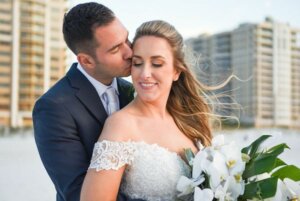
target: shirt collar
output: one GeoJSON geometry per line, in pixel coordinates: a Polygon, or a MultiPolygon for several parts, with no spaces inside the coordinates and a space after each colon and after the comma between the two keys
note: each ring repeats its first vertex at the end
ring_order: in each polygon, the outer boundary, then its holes
{"type": "Polygon", "coordinates": [[[80,64],[79,62],[77,65],[77,69],[88,79],[95,88],[99,96],[101,97],[104,92],[105,92],[107,88],[111,86],[111,87],[115,88],[116,91],[119,96],[118,86],[117,83],[117,79],[115,78],[113,78],[113,80],[111,84],[111,85],[108,86],[103,84],[88,74],[83,68],[80,64]]]}

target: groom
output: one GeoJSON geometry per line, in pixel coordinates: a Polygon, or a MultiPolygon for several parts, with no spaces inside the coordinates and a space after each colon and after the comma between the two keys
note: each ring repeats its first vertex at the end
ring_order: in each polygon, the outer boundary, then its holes
{"type": "MultiPolygon", "coordinates": [[[[130,75],[131,58],[132,54],[131,45],[128,39],[128,32],[122,24],[110,9],[98,3],[87,3],[78,5],[73,8],[65,15],[63,25],[63,33],[65,41],[69,47],[77,57],[78,63],[74,63],[66,75],[60,80],[47,92],[37,100],[33,112],[34,134],[38,150],[43,163],[57,191],[57,201],[79,201],[81,187],[91,159],[94,144],[98,139],[103,127],[105,120],[109,114],[127,105],[133,98],[133,94],[132,85],[119,77],[130,75]]],[[[127,200],[123,195],[119,195],[117,200],[127,200]]]]}

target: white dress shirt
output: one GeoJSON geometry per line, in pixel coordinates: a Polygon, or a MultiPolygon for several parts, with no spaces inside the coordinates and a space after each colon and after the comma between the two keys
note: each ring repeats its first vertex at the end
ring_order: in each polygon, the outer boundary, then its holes
{"type": "Polygon", "coordinates": [[[107,89],[110,86],[114,88],[116,92],[115,97],[117,100],[117,108],[120,109],[119,103],[119,99],[118,97],[119,93],[117,84],[117,80],[115,77],[113,80],[111,84],[112,85],[107,86],[98,81],[87,73],[79,63],[78,62],[77,68],[90,82],[93,85],[97,92],[106,111],[107,113],[108,111],[108,106],[106,102],[108,101],[106,99],[105,101],[105,96],[103,95],[107,89]]]}

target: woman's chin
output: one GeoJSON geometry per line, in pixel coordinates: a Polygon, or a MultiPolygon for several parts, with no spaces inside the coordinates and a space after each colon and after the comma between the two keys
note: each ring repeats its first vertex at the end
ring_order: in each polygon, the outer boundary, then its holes
{"type": "Polygon", "coordinates": [[[138,96],[141,101],[146,102],[154,102],[158,100],[157,96],[156,96],[152,94],[139,94],[138,96]]]}

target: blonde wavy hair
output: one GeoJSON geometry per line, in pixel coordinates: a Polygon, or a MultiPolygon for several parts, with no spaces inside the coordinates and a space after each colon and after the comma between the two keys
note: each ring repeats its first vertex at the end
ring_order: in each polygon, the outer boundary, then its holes
{"type": "Polygon", "coordinates": [[[165,39],[172,48],[174,60],[174,67],[180,74],[179,79],[173,82],[167,103],[167,111],[170,113],[179,129],[188,137],[192,140],[199,139],[203,145],[207,146],[211,144],[212,132],[210,123],[211,109],[205,98],[205,87],[198,81],[185,60],[185,56],[183,38],[175,28],[170,24],[164,21],[158,20],[144,22],[137,30],[133,41],[133,45],[135,44],[136,40],[144,36],[153,36],[165,39]]]}

